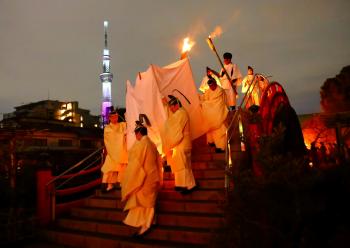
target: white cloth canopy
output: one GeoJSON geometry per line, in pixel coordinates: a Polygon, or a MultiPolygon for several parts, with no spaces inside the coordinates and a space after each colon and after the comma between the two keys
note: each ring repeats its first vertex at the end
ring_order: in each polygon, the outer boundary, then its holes
{"type": "Polygon", "coordinates": [[[138,74],[134,88],[129,81],[127,81],[126,104],[126,118],[128,125],[128,148],[131,147],[135,140],[135,136],[133,133],[135,125],[135,120],[137,120],[140,113],[147,115],[151,123],[151,127],[148,127],[148,135],[152,141],[156,144],[159,152],[162,152],[161,145],[160,130],[166,119],[166,113],[161,100],[163,96],[174,95],[180,100],[190,117],[191,140],[192,140],[204,134],[208,129],[204,121],[197,91],[194,81],[190,64],[187,58],[161,68],[155,65],[150,65],[146,71],[138,74]],[[181,91],[189,100],[191,104],[186,101],[183,96],[173,89],[181,91]]]}

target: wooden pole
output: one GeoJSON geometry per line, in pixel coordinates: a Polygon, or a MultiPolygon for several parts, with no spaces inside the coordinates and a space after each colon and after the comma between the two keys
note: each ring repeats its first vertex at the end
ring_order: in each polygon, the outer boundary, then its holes
{"type": "Polygon", "coordinates": [[[216,48],[210,36],[209,36],[207,40],[209,46],[214,52],[224,72],[232,87],[236,95],[237,95],[237,91],[235,83],[234,85],[231,78],[227,72],[222,61],[221,61],[220,57],[217,52],[216,48]]]}

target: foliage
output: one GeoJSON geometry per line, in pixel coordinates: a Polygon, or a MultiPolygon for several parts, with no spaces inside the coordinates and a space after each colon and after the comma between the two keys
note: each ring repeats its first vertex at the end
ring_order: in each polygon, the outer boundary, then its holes
{"type": "Polygon", "coordinates": [[[271,136],[260,137],[260,149],[256,161],[262,169],[263,175],[258,177],[254,175],[251,167],[245,165],[235,169],[232,173],[232,179],[234,183],[234,188],[228,195],[225,207],[226,230],[218,238],[215,243],[215,247],[233,247],[237,248],[248,247],[330,247],[342,243],[348,236],[350,219],[348,213],[349,204],[344,200],[350,192],[350,168],[344,165],[327,171],[321,171],[316,168],[310,168],[303,157],[296,157],[288,153],[281,154],[285,128],[279,126],[271,136]]]}
{"type": "Polygon", "coordinates": [[[350,65],[343,68],[340,73],[335,78],[331,78],[327,79],[321,87],[320,95],[321,97],[321,106],[325,112],[335,112],[350,111],[350,65]]]}

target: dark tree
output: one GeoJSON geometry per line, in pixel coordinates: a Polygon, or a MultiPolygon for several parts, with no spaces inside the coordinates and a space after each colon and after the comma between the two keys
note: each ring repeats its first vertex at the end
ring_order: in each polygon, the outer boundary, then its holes
{"type": "Polygon", "coordinates": [[[327,79],[321,87],[320,93],[321,99],[321,105],[324,112],[335,112],[350,111],[350,65],[343,68],[340,73],[336,77],[327,79]]]}

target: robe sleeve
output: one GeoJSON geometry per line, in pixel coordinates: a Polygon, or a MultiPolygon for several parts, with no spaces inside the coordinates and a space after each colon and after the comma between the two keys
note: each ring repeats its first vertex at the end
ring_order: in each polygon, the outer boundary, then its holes
{"type": "Polygon", "coordinates": [[[247,80],[248,82],[248,77],[247,76],[243,79],[242,84],[242,93],[246,93],[249,85],[248,86],[247,80]]]}
{"type": "Polygon", "coordinates": [[[105,129],[104,132],[104,141],[108,156],[109,156],[113,159],[114,163],[127,163],[126,137],[125,134],[126,126],[126,122],[121,122],[123,123],[120,123],[116,126],[112,128],[112,127],[108,125],[105,129]]]}
{"type": "Polygon", "coordinates": [[[173,148],[180,143],[184,136],[183,131],[185,126],[188,121],[188,118],[185,111],[180,108],[180,109],[176,111],[173,115],[169,117],[164,126],[163,134],[164,138],[164,148],[165,152],[173,148]]]}
{"type": "Polygon", "coordinates": [[[204,119],[206,120],[207,124],[210,128],[211,129],[215,129],[220,127],[225,121],[227,117],[228,111],[226,104],[226,100],[224,91],[220,88],[219,87],[214,91],[210,91],[210,90],[205,93],[205,99],[202,103],[202,108],[204,119]]]}

